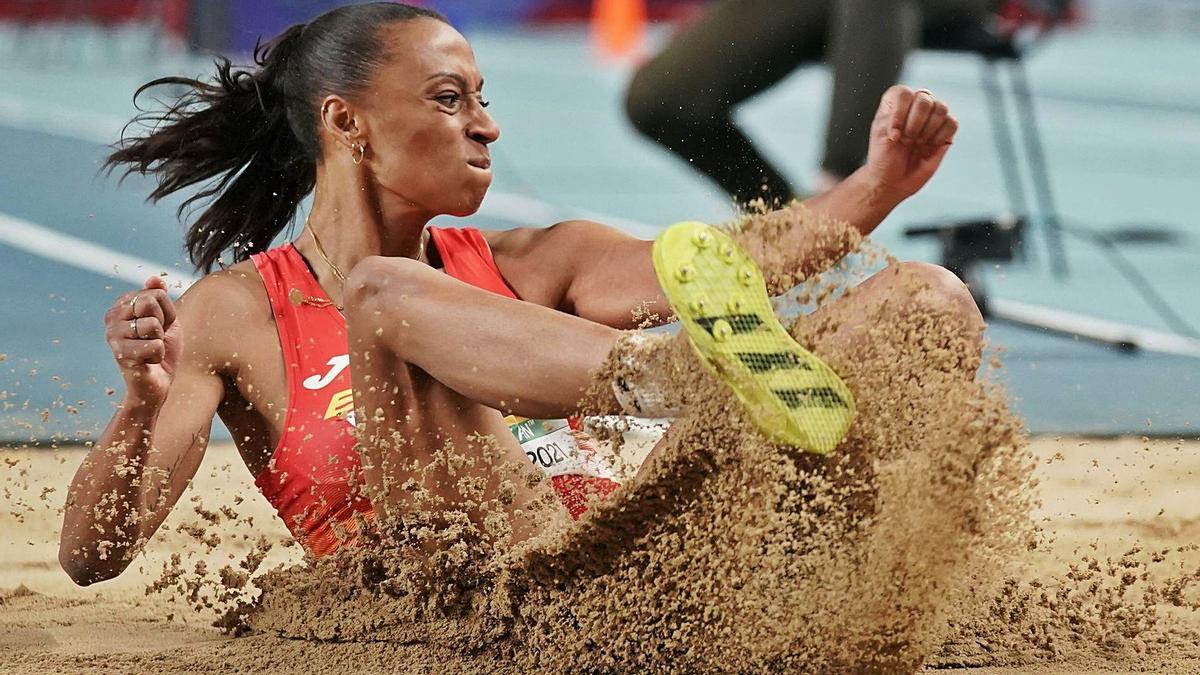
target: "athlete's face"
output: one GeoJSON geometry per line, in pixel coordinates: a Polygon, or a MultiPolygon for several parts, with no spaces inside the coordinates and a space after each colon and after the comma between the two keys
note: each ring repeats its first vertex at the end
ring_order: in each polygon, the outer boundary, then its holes
{"type": "Polygon", "coordinates": [[[499,137],[499,127],[484,108],[483,83],[471,49],[465,38],[449,25],[433,19],[420,18],[386,27],[382,36],[389,55],[358,102],[365,120],[369,165],[380,188],[431,214],[468,215],[477,211],[492,180],[489,145],[499,137]]]}

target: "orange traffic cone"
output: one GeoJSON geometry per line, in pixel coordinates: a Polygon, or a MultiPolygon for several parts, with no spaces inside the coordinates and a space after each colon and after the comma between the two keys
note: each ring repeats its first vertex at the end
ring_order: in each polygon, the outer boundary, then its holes
{"type": "Polygon", "coordinates": [[[644,47],[645,31],[647,16],[645,0],[594,0],[591,27],[593,45],[600,56],[609,60],[634,61],[641,57],[644,47]]]}

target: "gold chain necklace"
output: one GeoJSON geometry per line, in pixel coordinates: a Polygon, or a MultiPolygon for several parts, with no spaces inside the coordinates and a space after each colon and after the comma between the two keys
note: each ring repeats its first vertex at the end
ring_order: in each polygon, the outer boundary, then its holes
{"type": "Polygon", "coordinates": [[[336,278],[344,285],[346,277],[338,267],[328,258],[321,245],[313,229],[306,222],[306,228],[309,232],[315,248],[317,252],[322,259],[332,271],[336,278]]]}
{"type": "MultiPolygon", "coordinates": [[[[346,276],[329,258],[326,254],[310,224],[306,222],[306,228],[309,232],[317,253],[344,287],[346,276]]],[[[332,304],[338,311],[342,311],[343,307],[323,298],[306,297],[297,289],[293,288],[289,295],[293,305],[308,304],[320,307],[327,306],[332,304]]],[[[420,238],[418,254],[416,259],[420,260],[425,254],[427,231],[423,230],[420,238]]]]}

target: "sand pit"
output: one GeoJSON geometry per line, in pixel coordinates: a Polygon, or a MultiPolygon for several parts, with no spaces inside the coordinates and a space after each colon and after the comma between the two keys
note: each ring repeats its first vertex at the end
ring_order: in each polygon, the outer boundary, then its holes
{"type": "MultiPolygon", "coordinates": [[[[1200,463],[1182,442],[1124,440],[1106,443],[1041,439],[1029,448],[1001,390],[978,373],[980,324],[926,267],[898,264],[826,305],[865,268],[852,262],[806,280],[796,299],[822,307],[790,326],[797,340],[829,363],[853,391],[859,417],[838,449],[827,458],[769,444],[754,430],[730,392],[697,362],[686,342],[668,336],[619,344],[597,376],[598,385],[652,371],[683,409],[649,463],[575,522],[539,509],[554,498],[526,464],[511,464],[493,438],[447,436],[441,448],[405,451],[410,438],[386,426],[360,425],[360,445],[382,479],[367,477],[379,524],[363,545],[309,567],[228,447],[216,448],[146,554],[118,582],[74,589],[55,565],[59,503],[80,451],[12,451],[6,485],[10,502],[3,574],[4,667],[15,672],[213,671],[590,672],[909,672],[925,668],[1193,670],[1199,653],[1200,555],[1194,542],[1200,509],[1190,498],[1200,463]]],[[[653,438],[617,445],[617,465],[638,466],[653,438]]],[[[782,226],[806,213],[786,211],[747,221],[739,232],[782,226]]],[[[885,254],[866,246],[867,263],[885,254]]],[[[820,229],[837,239],[840,227],[820,229]]]]}
{"type": "MultiPolygon", "coordinates": [[[[172,551],[182,551],[187,569],[203,558],[210,569],[241,560],[260,536],[275,542],[286,541],[287,533],[258,494],[231,446],[212,447],[194,485],[172,517],[145,555],[122,578],[88,588],[74,587],[56,563],[61,491],[83,451],[3,451],[5,486],[8,495],[0,533],[0,624],[0,671],[19,673],[70,672],[311,672],[380,671],[440,672],[448,656],[437,646],[295,640],[264,634],[232,639],[211,626],[214,612],[194,612],[185,598],[165,593],[146,595],[146,587],[159,580],[172,551]],[[222,540],[211,550],[179,527],[202,519],[194,510],[229,502],[236,495],[245,496],[236,520],[224,519],[206,530],[222,540]]],[[[1191,445],[1166,440],[1037,438],[1030,445],[1044,502],[1036,515],[1053,543],[1029,554],[1026,581],[1064,576],[1085,557],[1118,559],[1135,545],[1147,552],[1171,549],[1169,557],[1143,571],[1156,579],[1194,572],[1200,565],[1200,550],[1185,550],[1200,539],[1200,460],[1191,445]]],[[[1149,671],[1156,672],[1195,672],[1200,666],[1200,646],[1184,643],[1152,649],[1135,637],[1106,644],[1072,641],[1065,631],[1071,621],[1059,616],[1045,629],[1062,633],[1059,656],[1015,646],[1010,637],[977,628],[970,640],[958,634],[927,661],[927,668],[975,668],[988,673],[1149,671]]],[[[1200,630],[1200,617],[1160,596],[1159,614],[1174,617],[1181,626],[1200,630]]],[[[273,546],[262,568],[301,560],[298,547],[273,546]]],[[[457,655],[467,672],[505,672],[506,666],[481,655],[474,666],[457,655]]]]}

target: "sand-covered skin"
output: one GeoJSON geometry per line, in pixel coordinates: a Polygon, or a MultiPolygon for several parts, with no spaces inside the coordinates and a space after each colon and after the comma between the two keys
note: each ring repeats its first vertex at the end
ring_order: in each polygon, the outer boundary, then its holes
{"type": "MultiPolygon", "coordinates": [[[[636,475],[577,521],[565,520],[541,486],[542,500],[514,499],[531,469],[506,464],[501,445],[473,436],[424,454],[407,452],[408,439],[384,425],[360,427],[364,456],[375,459],[364,486],[377,502],[377,527],[362,546],[310,565],[269,516],[242,468],[207,469],[215,494],[204,495],[205,468],[135,572],[112,586],[127,594],[88,604],[38,588],[36,576],[53,578],[54,562],[25,561],[37,573],[4,593],[11,670],[184,671],[212,670],[474,672],[910,672],[925,667],[1092,667],[1190,671],[1199,652],[1200,567],[1194,542],[1198,507],[1189,500],[1196,464],[1182,444],[1155,444],[1104,457],[1055,445],[1032,454],[1001,389],[980,372],[982,324],[960,286],[926,265],[896,265],[855,287],[864,272],[887,256],[868,244],[834,270],[783,269],[770,244],[758,256],[781,288],[805,280],[790,296],[819,309],[789,326],[796,340],[833,366],[854,393],[858,415],[845,442],[826,458],[770,444],[752,428],[740,404],[679,336],[621,342],[599,374],[593,413],[607,400],[607,382],[653,371],[686,409],[636,475]],[[133,621],[128,650],[100,626],[133,621]],[[79,646],[82,625],[108,635],[94,646],[79,646]],[[1080,540],[1100,513],[1103,541],[1080,540]],[[203,624],[215,624],[239,639],[223,639],[203,624]],[[160,624],[161,642],[142,630],[160,624]]],[[[13,527],[18,533],[39,513],[56,525],[60,501],[47,488],[65,485],[70,466],[45,466],[47,454],[23,453],[9,461],[13,527]]],[[[733,227],[753,247],[757,231],[773,243],[791,224],[826,235],[787,243],[822,250],[828,264],[858,240],[843,225],[812,218],[801,206],[749,218],[733,227]]],[[[30,541],[54,554],[56,528],[42,526],[30,541]]],[[[617,444],[607,451],[637,456],[615,458],[635,467],[646,448],[617,444]]]]}
{"type": "MultiPolygon", "coordinates": [[[[860,419],[839,451],[826,459],[772,446],[748,428],[736,404],[677,339],[648,344],[644,356],[669,373],[689,400],[691,410],[674,424],[650,467],[577,522],[509,548],[489,521],[453,513],[386,523],[378,544],[307,568],[278,568],[247,587],[244,581],[282,538],[259,532],[244,510],[208,506],[198,490],[167,529],[176,540],[156,543],[159,564],[147,567],[153,599],[109,612],[16,588],[4,600],[24,618],[11,630],[15,668],[136,669],[152,664],[157,670],[260,669],[304,669],[452,672],[762,672],[904,672],[922,667],[1045,665],[1189,670],[1195,653],[1195,548],[1188,543],[1147,542],[1140,551],[1060,550],[1064,537],[1039,520],[1035,472],[1050,473],[1067,460],[1063,448],[1046,457],[1030,455],[1000,390],[974,378],[974,341],[937,307],[911,310],[897,317],[888,302],[863,304],[865,339],[839,342],[831,337],[854,323],[836,314],[800,322],[794,329],[800,340],[830,361],[856,392],[860,419]],[[79,626],[100,626],[122,614],[141,625],[177,619],[179,607],[200,610],[193,618],[251,635],[229,642],[202,628],[165,630],[163,646],[134,632],[129,650],[114,655],[111,641],[81,653],[76,646],[79,626]],[[1028,556],[1054,556],[1039,570],[1025,565],[1028,556]],[[64,623],[76,632],[55,637],[64,623]]],[[[1147,458],[1118,456],[1106,475],[1100,458],[1088,458],[1105,482],[1076,496],[1092,514],[1098,501],[1149,492],[1152,500],[1166,497],[1137,474],[1116,493],[1106,483],[1118,466],[1146,467],[1147,458]]],[[[1182,445],[1139,451],[1165,464],[1177,481],[1191,469],[1182,445]]],[[[1182,536],[1190,536],[1191,512],[1178,521],[1182,536]]],[[[215,499],[237,501],[227,483],[215,499]]],[[[1186,502],[1185,479],[1172,505],[1186,502]]],[[[1046,492],[1051,509],[1063,491],[1046,492]]],[[[39,492],[44,511],[55,502],[39,492]]],[[[1057,480],[1069,486],[1078,471],[1057,480]]]]}
{"type": "MultiPolygon", "coordinates": [[[[574,523],[548,520],[541,534],[510,548],[494,517],[535,518],[491,498],[480,486],[505,484],[509,470],[475,446],[465,455],[450,445],[430,456],[430,472],[397,463],[397,508],[380,517],[380,545],[323,563],[311,574],[273,574],[266,580],[262,606],[246,612],[250,628],[312,640],[422,642],[470,654],[481,652],[533,670],[623,672],[633,669],[667,672],[855,669],[880,672],[913,671],[937,648],[948,610],[963,590],[972,566],[994,567],[1030,546],[1030,461],[1024,453],[1019,421],[1008,410],[1001,392],[978,378],[982,323],[929,268],[905,266],[889,270],[793,325],[795,337],[839,372],[857,396],[858,417],[845,442],[827,458],[768,444],[746,419],[734,396],[674,337],[647,344],[619,343],[599,388],[636,362],[654,361],[653,369],[669,373],[688,404],[644,470],[574,523]],[[645,352],[632,362],[620,351],[629,347],[645,352]]],[[[361,440],[364,445],[400,453],[407,443],[382,425],[361,440]]],[[[814,278],[811,291],[822,297],[831,285],[814,278]]],[[[372,493],[386,494],[390,471],[383,469],[383,488],[367,486],[372,493]]],[[[788,216],[809,225],[802,210],[788,216]]]]}
{"type": "MultiPolygon", "coordinates": [[[[172,546],[204,549],[186,543],[185,535],[173,534],[168,542],[155,542],[123,577],[88,588],[76,588],[57,567],[58,494],[49,503],[38,499],[43,488],[65,484],[84,452],[74,449],[54,451],[0,451],[8,504],[29,504],[18,523],[7,509],[0,517],[0,584],[5,596],[0,612],[0,673],[91,672],[98,673],[283,671],[326,672],[382,672],[436,662],[439,655],[428,648],[299,641],[264,635],[233,639],[208,626],[214,616],[196,614],[159,596],[145,597],[143,588],[154,581],[172,546]],[[12,596],[14,588],[24,585],[36,595],[12,596]]],[[[1200,457],[1194,443],[1127,438],[1115,440],[1041,437],[1032,439],[1028,449],[1037,460],[1036,475],[1044,502],[1036,516],[1056,542],[1027,556],[1028,580],[1065,574],[1080,552],[1118,556],[1139,540],[1147,549],[1187,546],[1200,540],[1200,457]]],[[[1084,645],[1057,661],[1033,660],[970,670],[979,673],[1086,672],[1143,671],[1187,673],[1200,669],[1200,648],[1180,648],[1150,661],[1125,652],[1111,659],[1107,651],[1084,645]]],[[[255,517],[256,526],[282,537],[287,533],[254,489],[232,446],[211,447],[190,495],[212,504],[232,493],[248,495],[239,510],[255,517]]],[[[1200,551],[1178,555],[1177,564],[1194,571],[1200,564],[1200,551]]],[[[225,541],[239,540],[232,523],[224,522],[213,529],[225,541]]],[[[965,659],[934,654],[929,666],[945,667],[965,659]]],[[[1182,623],[1200,630],[1200,616],[1179,611],[1182,623]]],[[[492,659],[474,671],[505,672],[492,659]]],[[[1179,569],[1173,564],[1159,567],[1154,574],[1168,576],[1179,569]]],[[[983,665],[988,654],[977,643],[971,646],[983,665]]],[[[188,519],[172,515],[164,530],[188,519]]],[[[992,659],[1020,659],[1020,654],[999,654],[992,659]]]]}

